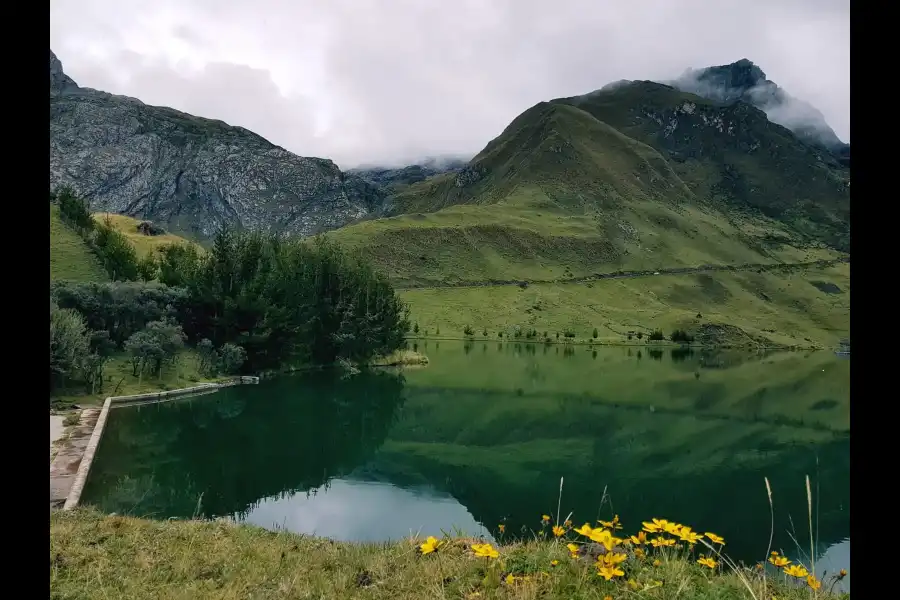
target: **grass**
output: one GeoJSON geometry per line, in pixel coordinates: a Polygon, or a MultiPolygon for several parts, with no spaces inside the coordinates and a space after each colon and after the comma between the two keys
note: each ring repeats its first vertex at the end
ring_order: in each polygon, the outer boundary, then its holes
{"type": "MultiPolygon", "coordinates": [[[[180,236],[169,233],[153,236],[144,235],[137,230],[137,225],[143,221],[128,216],[110,213],[94,213],[93,217],[99,223],[103,223],[108,219],[114,228],[122,233],[134,247],[139,259],[165,245],[186,243],[187,244],[194,244],[188,240],[180,236]]],[[[196,246],[202,251],[201,246],[196,246]]]]}
{"type": "Polygon", "coordinates": [[[386,356],[373,358],[368,364],[370,366],[380,367],[391,366],[405,366],[428,365],[429,359],[425,355],[415,351],[409,350],[398,350],[386,356]]]}
{"type": "Polygon", "coordinates": [[[102,282],[108,280],[107,273],[81,237],[61,220],[58,206],[50,204],[50,281],[65,280],[84,282],[102,282]]]}
{"type": "MultiPolygon", "coordinates": [[[[578,541],[580,557],[572,556],[563,541],[551,540],[545,526],[544,535],[496,546],[497,558],[476,558],[471,545],[477,540],[454,537],[443,538],[434,553],[421,554],[422,538],[377,544],[346,543],[218,521],[153,521],[122,516],[104,516],[89,509],[50,514],[50,598],[182,599],[293,598],[339,599],[353,597],[396,600],[427,598],[597,599],[626,597],[715,599],[762,598],[762,577],[756,569],[731,569],[718,564],[715,570],[696,564],[696,556],[646,546],[646,559],[635,558],[632,547],[624,548],[621,575],[607,581],[598,576],[594,561],[599,546],[569,530],[564,536],[578,541]]],[[[807,599],[813,597],[804,580],[785,584],[786,576],[769,576],[765,591],[781,599],[807,599]]],[[[827,581],[816,597],[830,598],[827,581]]]]}
{"type": "Polygon", "coordinates": [[[850,264],[840,264],[826,268],[781,273],[724,272],[683,275],[663,275],[632,279],[602,280],[587,283],[530,285],[526,288],[511,286],[455,289],[439,288],[401,291],[401,298],[410,304],[412,321],[420,326],[419,336],[440,336],[462,338],[465,326],[474,328],[476,339],[484,339],[483,332],[486,327],[490,340],[509,339],[517,325],[521,330],[536,329],[540,337],[547,332],[553,342],[566,331],[574,332],[576,341],[606,343],[644,343],[652,330],[660,328],[668,335],[677,327],[693,333],[710,326],[719,326],[723,332],[713,343],[756,347],[764,345],[833,348],[840,337],[849,337],[850,264]],[[840,293],[825,293],[812,282],[833,284],[840,289],[840,293]],[[643,332],[643,341],[628,338],[628,332],[643,332]],[[592,335],[595,327],[599,332],[595,341],[592,335]]]}
{"type": "Polygon", "coordinates": [[[159,376],[155,375],[139,377],[133,376],[130,358],[123,353],[112,357],[104,367],[104,390],[98,394],[62,392],[51,398],[51,404],[60,409],[77,403],[85,405],[100,404],[109,396],[120,396],[178,389],[192,386],[200,382],[215,381],[202,375],[199,370],[199,358],[194,350],[184,350],[178,356],[174,364],[168,363],[164,365],[159,376]]]}

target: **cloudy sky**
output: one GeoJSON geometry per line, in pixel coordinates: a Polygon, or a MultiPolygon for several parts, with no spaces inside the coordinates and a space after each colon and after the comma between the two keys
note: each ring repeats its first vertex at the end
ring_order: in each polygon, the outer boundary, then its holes
{"type": "Polygon", "coordinates": [[[474,155],[519,113],[541,100],[586,93],[618,79],[672,79],[688,68],[724,64],[746,57],[758,64],[774,82],[820,109],[841,140],[850,141],[850,87],[849,0],[509,0],[51,0],[50,45],[76,83],[246,127],[298,154],[333,158],[342,168],[364,163],[396,164],[431,155],[474,155]]]}

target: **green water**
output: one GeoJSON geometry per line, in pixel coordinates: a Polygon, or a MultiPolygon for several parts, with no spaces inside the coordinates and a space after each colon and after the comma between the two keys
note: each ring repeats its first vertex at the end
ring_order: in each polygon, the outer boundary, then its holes
{"type": "Polygon", "coordinates": [[[342,377],[327,373],[288,377],[185,400],[112,410],[83,498],[107,511],[154,517],[228,516],[267,527],[278,527],[345,540],[372,541],[457,530],[497,537],[497,524],[506,523],[507,535],[538,526],[541,514],[555,514],[561,476],[564,480],[561,513],[579,524],[617,513],[629,534],[651,517],[670,518],[725,537],[732,557],[754,562],[766,556],[771,516],[763,477],[771,482],[775,511],[775,547],[797,555],[790,527],[809,553],[805,475],[811,476],[817,507],[818,555],[830,548],[838,569],[849,554],[849,362],[826,352],[812,353],[706,355],[666,350],[545,346],[532,344],[432,341],[415,345],[432,360],[428,367],[342,377]]]}

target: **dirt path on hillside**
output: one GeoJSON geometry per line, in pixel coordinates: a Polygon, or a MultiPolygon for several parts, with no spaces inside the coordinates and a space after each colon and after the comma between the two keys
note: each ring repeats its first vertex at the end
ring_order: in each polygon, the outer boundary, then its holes
{"type": "Polygon", "coordinates": [[[711,272],[772,271],[792,271],[813,268],[824,268],[838,264],[851,262],[849,258],[796,263],[756,263],[736,265],[706,265],[695,267],[681,267],[665,269],[637,271],[619,271],[579,277],[550,280],[497,280],[471,281],[456,283],[431,283],[427,285],[397,285],[394,289],[403,290],[458,288],[473,288],[490,287],[580,283],[611,279],[624,279],[665,275],[687,275],[711,272]]]}

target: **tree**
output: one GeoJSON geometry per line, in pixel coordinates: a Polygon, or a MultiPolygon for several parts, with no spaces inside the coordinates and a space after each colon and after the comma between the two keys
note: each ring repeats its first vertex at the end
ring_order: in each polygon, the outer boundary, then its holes
{"type": "Polygon", "coordinates": [[[598,338],[598,329],[596,328],[594,328],[592,333],[592,337],[595,339],[598,338]]]}
{"type": "Polygon", "coordinates": [[[174,360],[177,356],[178,351],[183,347],[184,335],[181,326],[165,319],[164,321],[155,321],[148,323],[146,328],[130,336],[126,341],[124,347],[131,357],[133,375],[141,377],[149,365],[151,374],[156,374],[161,377],[162,366],[165,360],[174,360]]]}
{"type": "Polygon", "coordinates": [[[486,327],[485,326],[482,333],[483,337],[487,337],[488,335],[488,331],[486,327]]]}
{"type": "Polygon", "coordinates": [[[222,372],[226,374],[236,374],[244,363],[246,359],[246,353],[243,348],[234,344],[226,343],[219,351],[219,364],[222,372]]]}
{"type": "Polygon", "coordinates": [[[152,253],[149,253],[139,260],[137,264],[137,270],[139,278],[143,281],[152,281],[158,277],[158,264],[152,253]]]}
{"type": "Polygon", "coordinates": [[[414,334],[418,334],[419,332],[419,326],[417,322],[416,322],[413,327],[413,332],[414,334]]]}
{"type": "Polygon", "coordinates": [[[470,325],[466,325],[464,328],[463,332],[465,336],[473,336],[474,334],[474,330],[470,325]]]}
{"type": "Polygon", "coordinates": [[[638,331],[636,335],[637,339],[640,340],[643,338],[643,332],[638,331]]]}
{"type": "Polygon", "coordinates": [[[84,360],[90,353],[90,337],[84,320],[76,311],[68,309],[60,309],[55,303],[51,302],[50,307],[50,389],[65,386],[68,381],[75,379],[80,375],[84,364],[84,360]]]}
{"type": "Polygon", "coordinates": [[[197,343],[196,347],[200,360],[199,369],[201,373],[208,375],[214,375],[216,367],[217,357],[212,341],[207,338],[204,338],[197,343]]]}
{"type": "Polygon", "coordinates": [[[661,332],[663,331],[656,329],[658,330],[654,330],[649,336],[648,339],[652,341],[660,341],[665,340],[665,335],[661,332]]]}
{"type": "Polygon", "coordinates": [[[105,222],[97,226],[93,242],[95,252],[112,280],[133,281],[138,278],[138,260],[134,248],[125,236],[114,228],[108,218],[105,222]]]}
{"type": "Polygon", "coordinates": [[[60,211],[60,218],[66,223],[75,229],[82,235],[86,235],[94,226],[94,222],[87,204],[83,199],[77,197],[71,187],[67,186],[62,186],[57,190],[55,194],[51,194],[51,201],[55,200],[58,203],[60,211]]]}

